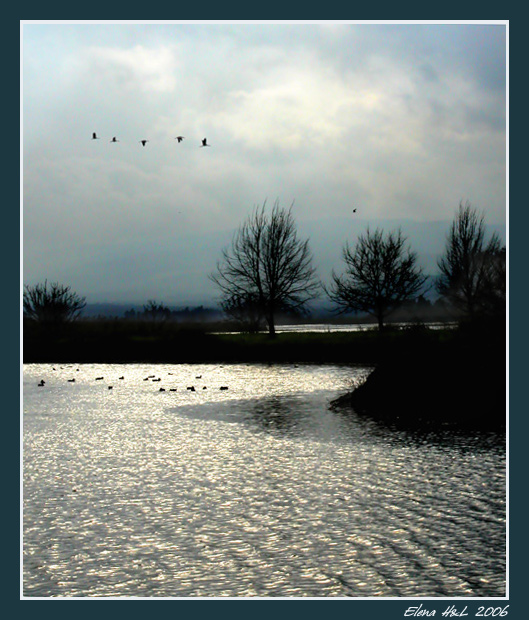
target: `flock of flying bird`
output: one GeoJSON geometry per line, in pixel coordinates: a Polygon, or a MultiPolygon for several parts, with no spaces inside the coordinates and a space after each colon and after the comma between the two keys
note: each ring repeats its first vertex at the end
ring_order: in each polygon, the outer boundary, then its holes
{"type": "MultiPolygon", "coordinates": [[[[207,138],[203,138],[201,142],[200,147],[210,147],[211,145],[207,143],[207,138]]],[[[183,136],[177,136],[173,139],[176,139],[180,143],[186,138],[183,136]]],[[[150,142],[146,138],[138,141],[145,147],[147,142],[150,142]]],[[[92,134],[92,140],[102,139],[94,132],[92,134]]],[[[108,142],[115,143],[120,142],[115,136],[108,142]]]]}
{"type": "MultiPolygon", "coordinates": [[[[212,145],[207,143],[207,138],[203,138],[201,141],[200,147],[209,147],[212,145]]],[[[186,138],[180,135],[173,138],[180,143],[186,138]]],[[[149,140],[147,139],[143,139],[138,141],[140,142],[144,148],[149,140]]],[[[94,131],[92,134],[92,140],[96,140],[101,139],[94,131]]],[[[121,142],[115,136],[108,142],[114,143],[121,142]]],[[[357,213],[357,208],[353,209],[353,213],[357,213]]]]}

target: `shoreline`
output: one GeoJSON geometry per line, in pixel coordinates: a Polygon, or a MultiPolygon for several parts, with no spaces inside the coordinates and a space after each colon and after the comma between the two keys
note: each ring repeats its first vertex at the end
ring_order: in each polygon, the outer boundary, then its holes
{"type": "Polygon", "coordinates": [[[162,362],[166,363],[207,362],[290,362],[374,364],[401,349],[416,348],[420,340],[422,347],[448,347],[454,328],[436,329],[414,325],[407,327],[389,328],[383,332],[372,329],[349,331],[303,331],[287,330],[279,332],[272,339],[265,333],[208,332],[206,324],[181,326],[176,324],[156,325],[146,323],[104,322],[72,323],[55,330],[32,325],[25,326],[23,337],[23,363],[62,363],[89,362],[93,363],[162,362]]]}
{"type": "Polygon", "coordinates": [[[32,329],[24,338],[23,363],[76,363],[242,363],[339,364],[370,366],[374,368],[363,384],[332,402],[331,407],[352,408],[357,412],[384,421],[426,428],[433,425],[486,430],[506,429],[506,350],[505,331],[496,326],[433,330],[417,325],[404,329],[322,332],[282,332],[271,338],[265,334],[206,333],[203,328],[175,328],[171,326],[144,326],[125,329],[123,324],[70,324],[59,332],[32,329]]]}

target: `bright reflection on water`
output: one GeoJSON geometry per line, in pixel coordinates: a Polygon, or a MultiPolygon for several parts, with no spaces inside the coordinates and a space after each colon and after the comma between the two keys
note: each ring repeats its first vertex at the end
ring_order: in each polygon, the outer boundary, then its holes
{"type": "Polygon", "coordinates": [[[386,430],[355,415],[329,411],[328,402],[365,377],[367,370],[342,366],[234,365],[104,365],[58,366],[24,365],[24,504],[23,591],[25,596],[251,597],[316,597],[505,596],[505,447],[489,438],[413,436],[386,430]]]}

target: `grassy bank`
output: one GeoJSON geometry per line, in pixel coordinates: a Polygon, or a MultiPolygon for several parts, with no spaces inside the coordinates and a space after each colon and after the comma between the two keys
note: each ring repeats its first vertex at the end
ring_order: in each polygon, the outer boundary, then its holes
{"type": "Polygon", "coordinates": [[[272,340],[267,334],[211,333],[211,325],[183,325],[175,323],[159,324],[114,320],[97,320],[72,323],[55,329],[43,328],[33,323],[24,325],[23,357],[24,363],[45,362],[81,363],[86,362],[124,363],[129,362],[304,362],[375,363],[400,350],[421,347],[441,347],[451,340],[451,331],[418,329],[388,331],[381,334],[372,330],[356,332],[291,332],[278,334],[272,340]]]}

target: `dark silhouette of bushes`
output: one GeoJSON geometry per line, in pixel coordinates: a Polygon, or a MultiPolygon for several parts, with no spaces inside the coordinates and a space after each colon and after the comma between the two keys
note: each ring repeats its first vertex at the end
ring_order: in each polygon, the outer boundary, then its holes
{"type": "Polygon", "coordinates": [[[25,285],[23,295],[23,309],[25,318],[35,321],[48,327],[54,327],[77,319],[86,305],[86,298],[80,296],[68,286],[55,282],[50,283],[46,281],[33,286],[25,285]]]}

